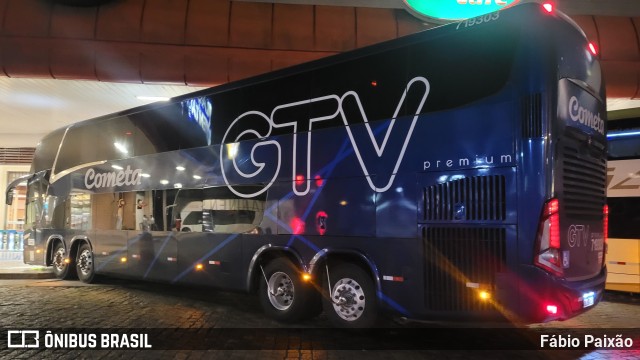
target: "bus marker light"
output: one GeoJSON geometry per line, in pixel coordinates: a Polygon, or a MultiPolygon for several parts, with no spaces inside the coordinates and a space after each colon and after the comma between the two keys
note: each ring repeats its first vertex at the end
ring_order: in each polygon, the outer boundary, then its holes
{"type": "Polygon", "coordinates": [[[556,305],[548,304],[550,305],[546,305],[546,310],[548,314],[553,314],[553,315],[557,314],[558,310],[558,307],[556,305]]]}
{"type": "Polygon", "coordinates": [[[202,264],[198,264],[195,266],[195,270],[198,271],[200,271],[204,269],[204,265],[202,264]]]}
{"type": "Polygon", "coordinates": [[[479,294],[479,298],[482,300],[489,300],[491,298],[491,294],[487,291],[480,291],[479,294]]]}
{"type": "Polygon", "coordinates": [[[119,260],[123,263],[127,262],[127,258],[125,257],[123,257],[119,260]]]}
{"type": "Polygon", "coordinates": [[[306,273],[305,272],[302,276],[302,280],[306,282],[310,281],[312,277],[311,276],[310,274],[306,273]]]}
{"type": "Polygon", "coordinates": [[[400,282],[404,282],[404,278],[401,276],[383,276],[383,280],[387,281],[400,282]]]}
{"type": "Polygon", "coordinates": [[[71,261],[71,259],[69,258],[65,258],[64,261],[65,264],[69,264],[71,261]]]}

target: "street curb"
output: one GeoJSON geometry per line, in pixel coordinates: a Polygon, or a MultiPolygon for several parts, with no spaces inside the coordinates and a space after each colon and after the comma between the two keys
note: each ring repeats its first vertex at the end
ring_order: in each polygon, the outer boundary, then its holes
{"type": "Polygon", "coordinates": [[[35,272],[13,273],[4,273],[0,272],[0,280],[9,280],[40,279],[51,279],[56,277],[52,272],[44,271],[42,272],[35,272]]]}

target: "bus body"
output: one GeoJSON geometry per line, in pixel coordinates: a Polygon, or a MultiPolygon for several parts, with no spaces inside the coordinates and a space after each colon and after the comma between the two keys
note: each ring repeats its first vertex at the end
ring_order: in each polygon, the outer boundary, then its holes
{"type": "Polygon", "coordinates": [[[613,131],[608,135],[609,143],[609,152],[607,188],[607,202],[609,206],[609,231],[610,237],[608,241],[607,266],[609,270],[606,285],[606,289],[619,291],[640,293],[640,148],[640,119],[628,119],[626,120],[616,120],[615,123],[622,124],[620,129],[613,131]]]}
{"type": "Polygon", "coordinates": [[[100,274],[257,292],[266,313],[279,320],[290,321],[314,315],[323,308],[338,326],[370,326],[381,309],[409,318],[505,318],[516,321],[538,322],[569,318],[593,307],[601,298],[606,276],[604,220],[606,157],[604,86],[597,57],[590,53],[584,33],[562,13],[549,13],[536,3],[523,5],[283,70],[180,97],[165,104],[146,106],[74,124],[47,135],[37,148],[28,187],[25,263],[51,265],[61,279],[76,274],[85,282],[100,274]]]}

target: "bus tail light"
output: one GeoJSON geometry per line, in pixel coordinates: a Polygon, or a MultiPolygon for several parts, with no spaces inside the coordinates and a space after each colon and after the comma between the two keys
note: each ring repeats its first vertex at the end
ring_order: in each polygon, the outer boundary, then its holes
{"type": "Polygon", "coordinates": [[[562,259],[560,248],[560,235],[559,212],[559,203],[558,199],[551,199],[545,204],[540,221],[536,244],[536,249],[537,253],[534,260],[535,265],[551,273],[559,276],[563,276],[562,259]]]}
{"type": "Polygon", "coordinates": [[[552,304],[548,304],[547,306],[546,304],[546,310],[549,315],[555,315],[558,313],[558,309],[557,305],[552,304]]]}
{"type": "Polygon", "coordinates": [[[549,13],[552,13],[554,9],[554,8],[553,4],[549,2],[546,2],[542,4],[543,8],[549,13]]]}

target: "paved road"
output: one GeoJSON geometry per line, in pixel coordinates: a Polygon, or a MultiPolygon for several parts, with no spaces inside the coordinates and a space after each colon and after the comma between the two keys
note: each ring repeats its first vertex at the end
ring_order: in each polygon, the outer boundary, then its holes
{"type": "Polygon", "coordinates": [[[574,329],[581,336],[598,328],[610,328],[608,334],[632,332],[635,342],[640,343],[637,328],[640,323],[640,297],[607,294],[607,299],[589,312],[568,321],[527,327],[494,329],[494,323],[479,330],[476,324],[467,329],[440,324],[413,324],[402,326],[392,323],[387,324],[391,329],[362,334],[345,333],[332,329],[324,316],[300,324],[284,325],[265,318],[255,297],[243,294],[110,279],[104,279],[101,283],[88,285],[75,281],[43,280],[0,280],[0,359],[53,358],[83,359],[88,358],[219,359],[417,359],[430,358],[439,359],[498,358],[575,359],[640,358],[640,350],[559,351],[555,350],[534,351],[520,349],[524,338],[538,342],[540,334],[558,334],[559,329],[574,329]],[[23,330],[31,329],[52,330],[55,334],[74,333],[74,329],[101,329],[108,332],[149,333],[153,340],[152,350],[91,350],[47,349],[35,350],[7,349],[7,330],[23,330]],[[489,350],[475,351],[474,341],[478,346],[489,350]],[[408,333],[413,338],[409,341],[402,341],[408,333]]]}

